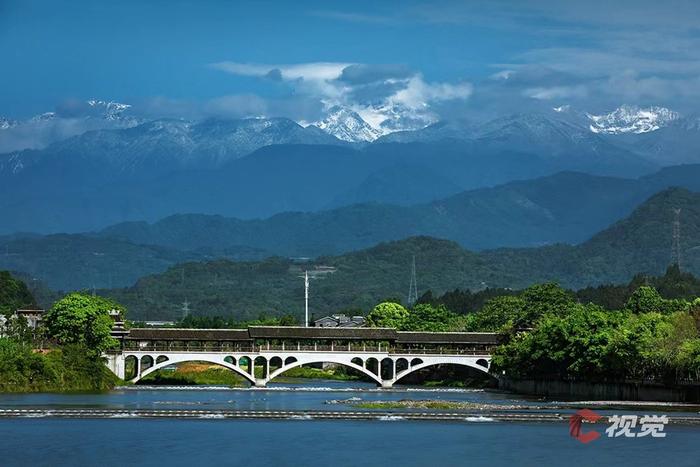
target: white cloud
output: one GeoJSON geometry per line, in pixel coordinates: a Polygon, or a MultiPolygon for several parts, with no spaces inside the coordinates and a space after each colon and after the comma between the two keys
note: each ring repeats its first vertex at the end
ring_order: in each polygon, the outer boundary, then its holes
{"type": "Polygon", "coordinates": [[[543,100],[574,98],[584,98],[588,94],[586,86],[581,85],[574,86],[564,86],[542,87],[538,87],[526,89],[523,91],[523,95],[534,99],[543,100]]]}
{"type": "Polygon", "coordinates": [[[389,97],[389,101],[405,105],[410,108],[420,109],[428,105],[432,102],[438,102],[448,100],[466,99],[473,93],[473,86],[469,83],[460,83],[456,84],[444,83],[426,83],[423,79],[421,75],[416,75],[407,80],[405,87],[389,97]]]}
{"type": "Polygon", "coordinates": [[[507,69],[498,72],[491,75],[491,79],[496,80],[507,80],[511,78],[515,73],[515,71],[513,70],[507,69]]]}
{"type": "Polygon", "coordinates": [[[279,77],[283,80],[295,80],[324,81],[339,79],[344,69],[353,63],[325,62],[316,62],[286,65],[252,64],[227,61],[210,64],[213,68],[233,74],[245,76],[264,77],[268,76],[273,77],[279,71],[279,77]]]}
{"type": "Polygon", "coordinates": [[[472,84],[465,82],[454,83],[434,82],[426,82],[420,73],[411,72],[402,66],[390,65],[377,65],[337,62],[317,62],[279,65],[271,64],[250,64],[226,61],[212,64],[215,69],[238,75],[265,78],[287,82],[294,87],[295,92],[320,101],[328,108],[338,105],[345,106],[355,111],[372,126],[376,128],[398,127],[405,126],[414,128],[427,125],[439,119],[431,108],[431,104],[454,100],[467,100],[473,92],[472,84]]]}

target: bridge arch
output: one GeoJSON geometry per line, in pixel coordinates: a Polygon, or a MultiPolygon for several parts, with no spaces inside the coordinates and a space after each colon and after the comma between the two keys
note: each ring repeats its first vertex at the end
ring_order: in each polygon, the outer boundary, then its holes
{"type": "Polygon", "coordinates": [[[394,384],[398,382],[403,378],[415,372],[428,367],[442,365],[451,365],[462,366],[475,369],[493,378],[494,377],[488,370],[489,362],[485,359],[480,359],[475,362],[467,361],[436,361],[424,362],[411,367],[401,372],[397,372],[393,381],[394,384]],[[479,362],[485,362],[487,366],[484,366],[479,362]]]}
{"type": "Polygon", "coordinates": [[[153,357],[149,355],[145,355],[141,357],[139,367],[144,371],[149,369],[155,366],[156,365],[154,357],[153,357]]]}
{"type": "MultiPolygon", "coordinates": [[[[195,362],[204,362],[218,365],[224,367],[233,371],[255,385],[255,378],[237,366],[228,362],[221,358],[214,358],[204,355],[191,354],[193,355],[181,356],[172,356],[167,360],[153,365],[136,375],[130,382],[135,383],[142,379],[144,377],[167,366],[180,363],[195,362]]],[[[153,357],[149,356],[153,361],[153,357]]],[[[146,357],[145,355],[141,360],[146,357]]]]}
{"type": "Polygon", "coordinates": [[[272,372],[266,380],[266,383],[271,381],[278,376],[289,370],[303,365],[323,363],[331,363],[345,366],[358,371],[367,376],[380,385],[382,385],[382,381],[380,377],[364,367],[350,361],[339,359],[333,359],[325,358],[323,359],[316,359],[300,361],[298,360],[289,364],[287,364],[280,368],[272,372]]]}

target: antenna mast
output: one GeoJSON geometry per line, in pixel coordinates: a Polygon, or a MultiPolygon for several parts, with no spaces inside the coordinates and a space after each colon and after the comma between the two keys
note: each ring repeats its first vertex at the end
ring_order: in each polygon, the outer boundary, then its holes
{"type": "Polygon", "coordinates": [[[412,258],[412,266],[408,297],[407,304],[410,306],[416,303],[418,299],[417,286],[416,274],[415,255],[412,258]]]}
{"type": "Polygon", "coordinates": [[[308,327],[309,317],[309,281],[308,272],[306,269],[304,277],[305,293],[305,316],[304,327],[308,327]]]}
{"type": "Polygon", "coordinates": [[[680,218],[681,208],[674,208],[673,236],[672,257],[672,263],[676,265],[680,270],[681,264],[681,257],[680,234],[680,218]]]}

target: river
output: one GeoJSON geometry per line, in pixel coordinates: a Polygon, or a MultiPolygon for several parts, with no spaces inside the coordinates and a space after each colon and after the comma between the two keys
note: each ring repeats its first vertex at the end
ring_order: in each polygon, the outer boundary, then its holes
{"type": "MultiPolygon", "coordinates": [[[[578,408],[589,407],[602,414],[666,414],[673,420],[697,418],[699,407],[573,403],[535,400],[495,391],[410,388],[397,388],[387,392],[362,383],[316,381],[297,384],[276,384],[267,389],[187,388],[120,388],[105,394],[0,394],[0,409],[20,414],[0,417],[0,466],[124,466],[157,465],[180,466],[205,465],[326,466],[391,465],[395,466],[488,465],[498,466],[619,465],[649,465],[698,466],[700,425],[672,422],[664,428],[664,438],[609,438],[605,436],[585,445],[569,436],[568,416],[578,408]],[[367,410],[351,405],[363,402],[429,400],[466,403],[470,409],[433,410],[401,408],[367,410]],[[365,419],[316,419],[307,413],[354,413],[359,411],[377,414],[365,419]],[[499,413],[528,417],[543,413],[560,420],[543,422],[498,420],[499,413]],[[427,412],[433,415],[447,414],[460,415],[450,420],[410,420],[408,415],[427,412]],[[253,411],[264,414],[258,419],[225,417],[253,411]],[[280,411],[300,413],[273,420],[264,415],[280,411]],[[86,415],[63,417],[56,414],[79,410],[86,415]],[[140,415],[149,410],[163,418],[140,415]]],[[[603,433],[608,424],[594,426],[603,433]]]]}

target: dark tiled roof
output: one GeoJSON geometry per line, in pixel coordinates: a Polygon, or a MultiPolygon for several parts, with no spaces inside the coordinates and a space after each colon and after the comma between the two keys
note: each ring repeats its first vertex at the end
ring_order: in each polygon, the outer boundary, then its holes
{"type": "Polygon", "coordinates": [[[414,343],[419,344],[451,344],[498,344],[498,338],[496,334],[488,333],[460,333],[398,332],[392,328],[336,327],[302,327],[280,326],[253,326],[247,329],[190,329],[168,328],[136,328],[130,329],[127,339],[134,340],[190,340],[213,341],[250,341],[256,339],[327,339],[350,340],[383,340],[406,344],[414,343]]]}
{"type": "Polygon", "coordinates": [[[445,332],[432,333],[424,332],[397,332],[397,343],[438,343],[477,344],[498,344],[498,335],[491,333],[479,333],[445,332]]]}
{"type": "Polygon", "coordinates": [[[250,336],[255,339],[334,339],[357,340],[395,340],[397,333],[395,329],[389,328],[366,328],[356,327],[352,328],[344,327],[296,327],[274,326],[253,326],[249,328],[250,336]]]}
{"type": "Polygon", "coordinates": [[[250,341],[248,330],[244,329],[190,329],[168,328],[132,328],[127,338],[137,340],[198,340],[221,341],[250,341]]]}

